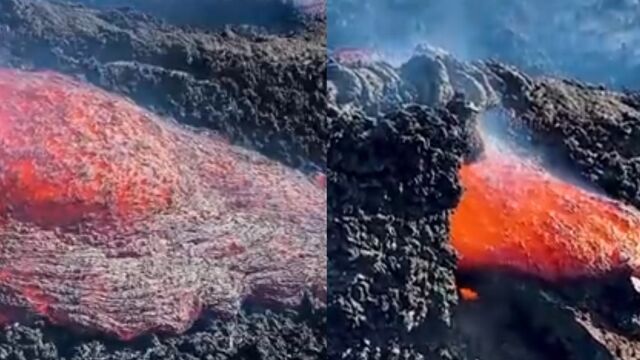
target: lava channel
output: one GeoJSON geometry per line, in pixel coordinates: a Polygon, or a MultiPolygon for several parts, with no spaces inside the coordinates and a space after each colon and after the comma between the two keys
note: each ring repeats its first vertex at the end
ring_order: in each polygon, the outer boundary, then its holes
{"type": "Polygon", "coordinates": [[[12,317],[16,308],[20,314],[38,313],[55,323],[107,333],[126,340],[149,331],[181,332],[187,329],[205,307],[222,314],[232,315],[244,299],[283,306],[296,305],[308,291],[324,302],[326,294],[326,191],[320,182],[248,150],[236,147],[211,133],[199,133],[160,119],[125,99],[52,72],[32,73],[1,69],[0,82],[0,301],[1,317],[12,317]]]}
{"type": "Polygon", "coordinates": [[[636,210],[555,177],[535,162],[488,145],[484,159],[462,167],[460,174],[464,190],[461,200],[452,217],[451,226],[452,242],[459,255],[459,270],[471,271],[481,268],[502,268],[553,281],[582,277],[599,276],[610,272],[625,271],[638,275],[640,268],[640,214],[636,210]]]}

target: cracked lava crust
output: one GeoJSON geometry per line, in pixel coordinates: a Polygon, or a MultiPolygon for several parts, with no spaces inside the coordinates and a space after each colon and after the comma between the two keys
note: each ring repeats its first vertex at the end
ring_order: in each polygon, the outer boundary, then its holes
{"type": "Polygon", "coordinates": [[[231,316],[244,299],[282,306],[296,306],[307,291],[325,302],[326,290],[326,189],[306,176],[255,153],[234,146],[210,133],[198,133],[160,119],[123,98],[52,72],[31,73],[2,69],[0,75],[0,303],[4,317],[35,312],[55,323],[95,330],[128,339],[149,331],[181,332],[187,329],[205,307],[231,316]]]}

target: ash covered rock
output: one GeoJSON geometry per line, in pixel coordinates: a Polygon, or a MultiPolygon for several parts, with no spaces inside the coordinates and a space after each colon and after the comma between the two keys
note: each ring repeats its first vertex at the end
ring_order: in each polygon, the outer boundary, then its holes
{"type": "Polygon", "coordinates": [[[446,106],[454,97],[455,93],[464,94],[466,100],[479,109],[485,109],[496,105],[499,101],[499,96],[493,88],[491,78],[493,74],[481,63],[467,63],[458,60],[450,54],[440,49],[426,45],[417,48],[413,56],[399,66],[394,66],[382,59],[369,56],[364,52],[365,61],[343,61],[336,55],[328,68],[328,85],[331,102],[340,107],[362,108],[369,115],[383,114],[407,103],[415,103],[438,107],[446,106]]]}
{"type": "Polygon", "coordinates": [[[214,32],[168,25],[144,13],[113,10],[97,10],[80,6],[36,0],[0,0],[0,33],[8,64],[16,67],[56,69],[65,73],[85,78],[101,87],[123,93],[139,103],[192,125],[203,126],[219,131],[240,145],[251,147],[295,167],[311,162],[318,167],[323,167],[326,155],[326,86],[325,82],[326,54],[322,26],[310,27],[314,31],[284,36],[270,35],[255,31],[244,32],[233,28],[214,32]]]}
{"type": "Polygon", "coordinates": [[[496,105],[499,99],[490,82],[490,74],[484,68],[482,63],[471,63],[460,61],[449,53],[437,48],[424,44],[417,47],[414,54],[401,68],[405,81],[409,82],[418,92],[418,102],[430,104],[445,105],[453,98],[454,91],[464,94],[467,101],[481,110],[496,105]]]}
{"type": "Polygon", "coordinates": [[[445,336],[457,298],[454,281],[455,257],[448,243],[448,212],[456,206],[461,190],[456,174],[466,148],[465,136],[461,128],[462,121],[446,109],[439,110],[417,105],[411,105],[377,118],[370,118],[361,111],[346,111],[334,114],[331,120],[330,152],[328,159],[329,223],[328,227],[329,349],[331,358],[418,358],[422,357],[449,359],[450,351],[456,351],[445,336]]]}
{"type": "Polygon", "coordinates": [[[398,71],[389,64],[382,62],[353,64],[347,65],[334,61],[329,64],[327,69],[328,85],[328,92],[332,103],[342,107],[362,107],[367,114],[382,114],[392,110],[400,104],[410,102],[415,95],[404,86],[402,79],[398,71]]]}
{"type": "Polygon", "coordinates": [[[374,43],[384,46],[390,44],[395,48],[411,47],[418,38],[445,46],[457,55],[470,59],[496,58],[503,62],[514,64],[530,73],[543,74],[561,74],[615,86],[636,87],[640,80],[638,54],[640,47],[638,0],[542,0],[538,1],[522,0],[505,1],[501,0],[478,1],[474,0],[403,0],[380,0],[368,3],[366,7],[356,0],[333,0],[329,7],[329,37],[331,46],[359,46],[374,43]]]}

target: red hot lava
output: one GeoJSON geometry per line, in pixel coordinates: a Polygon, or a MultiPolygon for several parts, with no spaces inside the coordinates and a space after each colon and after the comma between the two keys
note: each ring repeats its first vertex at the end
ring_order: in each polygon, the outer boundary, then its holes
{"type": "Polygon", "coordinates": [[[324,300],[326,289],[326,192],[321,183],[259,155],[233,146],[212,134],[198,134],[161,120],[122,98],[54,73],[31,73],[0,69],[0,305],[5,317],[15,313],[37,312],[54,322],[106,332],[127,340],[149,330],[180,332],[188,328],[204,306],[227,315],[237,310],[238,303],[248,297],[257,301],[289,305],[297,303],[308,289],[324,300]]]}
{"type": "Polygon", "coordinates": [[[481,268],[507,268],[543,278],[550,281],[582,276],[598,276],[614,270],[631,269],[635,274],[640,273],[640,214],[636,211],[552,176],[532,161],[517,156],[509,152],[501,152],[494,148],[489,148],[483,160],[463,167],[460,174],[465,191],[452,219],[452,241],[460,256],[459,268],[466,270],[481,268]]]}

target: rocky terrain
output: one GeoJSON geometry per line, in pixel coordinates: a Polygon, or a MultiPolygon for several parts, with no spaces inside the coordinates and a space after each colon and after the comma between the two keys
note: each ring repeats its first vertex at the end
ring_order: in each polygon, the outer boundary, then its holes
{"type": "MultiPolygon", "coordinates": [[[[37,0],[1,0],[0,5],[0,62],[2,66],[30,70],[54,70],[128,97],[158,114],[176,119],[183,124],[215,130],[234,144],[255,150],[286,165],[307,172],[322,170],[325,165],[327,140],[325,74],[326,61],[324,19],[316,13],[307,16],[305,8],[261,3],[275,13],[261,12],[265,17],[246,19],[250,9],[231,15],[232,7],[227,4],[230,13],[207,23],[204,17],[191,21],[188,11],[173,11],[169,8],[151,8],[135,2],[127,9],[114,7],[117,2],[100,4],[101,10],[82,4],[37,0]],[[286,12],[286,17],[272,15],[280,11],[286,12]]],[[[247,304],[238,316],[224,320],[213,314],[204,316],[187,332],[179,336],[147,335],[129,343],[94,335],[75,332],[39,320],[31,325],[15,325],[4,329],[0,335],[0,359],[253,359],[320,358],[326,355],[325,310],[314,302],[305,301],[289,310],[247,304]]],[[[192,12],[208,13],[209,2],[193,1],[192,12]]]]}
{"type": "Polygon", "coordinates": [[[590,82],[601,83],[618,88],[626,87],[637,88],[639,78],[637,52],[639,42],[637,0],[567,0],[563,1],[545,0],[538,1],[518,0],[513,1],[495,0],[480,2],[472,0],[459,0],[445,1],[437,0],[375,1],[363,7],[358,0],[336,0],[329,3],[328,12],[329,48],[349,46],[378,48],[406,59],[416,44],[425,41],[448,49],[458,57],[468,60],[495,58],[500,61],[514,65],[534,75],[547,74],[576,77],[590,82]]]}
{"type": "Polygon", "coordinates": [[[423,47],[407,61],[397,66],[378,61],[330,61],[328,75],[331,104],[330,118],[331,138],[329,156],[330,190],[345,195],[330,201],[329,262],[330,321],[339,321],[352,331],[352,338],[329,331],[330,350],[355,358],[360,354],[379,354],[380,358],[504,359],[637,359],[640,353],[637,322],[640,297],[625,272],[552,283],[534,277],[492,269],[470,272],[458,272],[449,242],[449,215],[459,202],[461,191],[457,171],[462,163],[473,161],[483,154],[477,127],[479,122],[487,123],[521,151],[538,156],[549,171],[638,208],[637,129],[640,123],[636,93],[613,91],[571,80],[531,75],[500,62],[464,62],[433,47],[423,47]],[[409,242],[402,228],[412,221],[415,210],[427,215],[417,216],[410,233],[421,241],[409,242]],[[480,296],[469,301],[454,289],[470,285],[480,296]],[[342,145],[360,142],[373,145],[345,152],[342,145]],[[344,152],[360,159],[345,161],[344,152]],[[347,282],[336,274],[350,274],[347,282]],[[418,291],[427,299],[415,297],[410,296],[418,291]],[[417,205],[418,198],[431,200],[417,205]],[[498,110],[503,116],[491,115],[498,110]],[[343,138],[359,139],[347,142],[343,138]]]}

